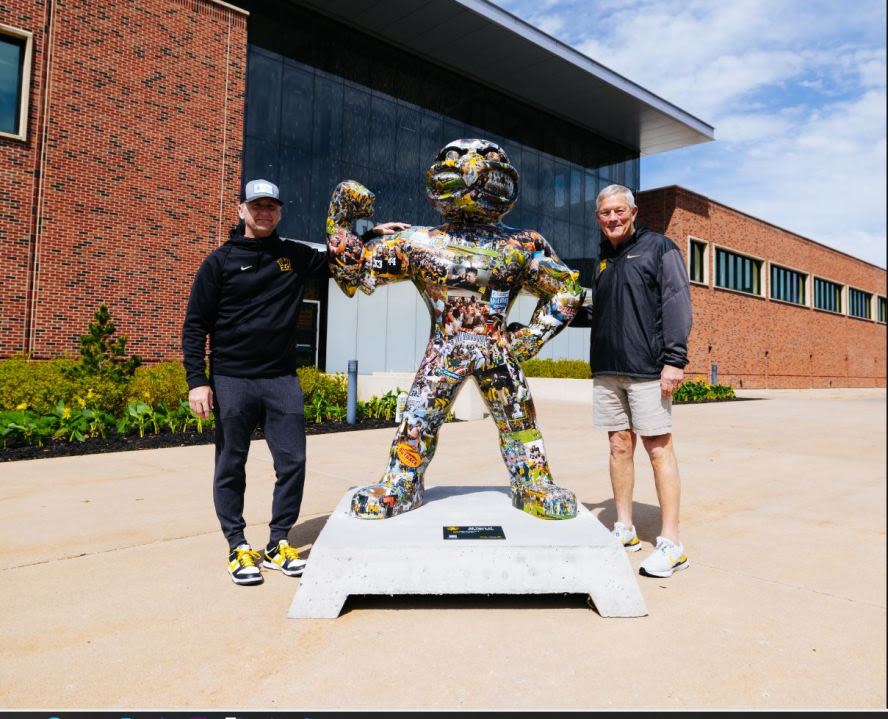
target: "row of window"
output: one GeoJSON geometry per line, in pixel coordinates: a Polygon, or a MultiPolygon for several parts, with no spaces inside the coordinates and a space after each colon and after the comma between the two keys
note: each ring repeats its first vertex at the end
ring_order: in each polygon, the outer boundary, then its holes
{"type": "Polygon", "coordinates": [[[28,97],[26,78],[30,77],[30,68],[32,41],[32,34],[0,24],[0,137],[11,137],[17,139],[25,139],[28,97]]]}
{"type": "MultiPolygon", "coordinates": [[[[820,277],[813,277],[813,284],[809,274],[768,262],[770,272],[769,293],[770,299],[822,310],[885,323],[888,318],[888,298],[852,287],[842,285],[820,277]]],[[[714,287],[732,290],[764,297],[763,276],[765,261],[730,251],[720,247],[715,247],[714,266],[714,287]]],[[[689,276],[692,282],[708,284],[709,243],[691,238],[688,249],[689,276]]]]}

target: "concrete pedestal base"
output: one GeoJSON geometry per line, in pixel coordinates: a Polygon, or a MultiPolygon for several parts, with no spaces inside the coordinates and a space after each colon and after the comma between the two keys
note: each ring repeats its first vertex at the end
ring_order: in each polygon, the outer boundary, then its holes
{"type": "Polygon", "coordinates": [[[427,487],[423,507],[385,520],[366,520],[348,516],[351,489],[343,496],[312,547],[308,564],[287,616],[294,618],[337,618],[348,595],[457,594],[533,594],[576,593],[589,595],[597,610],[603,617],[634,617],[648,614],[626,552],[592,513],[580,505],[577,517],[568,521],[541,520],[512,507],[509,488],[505,487],[427,487]],[[445,539],[443,529],[450,526],[502,526],[506,539],[445,539]]]}

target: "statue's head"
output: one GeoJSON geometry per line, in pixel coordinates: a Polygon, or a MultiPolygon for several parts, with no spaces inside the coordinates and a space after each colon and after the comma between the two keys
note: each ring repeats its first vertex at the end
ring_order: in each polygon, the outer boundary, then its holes
{"type": "Polygon", "coordinates": [[[447,220],[455,220],[493,222],[498,221],[513,207],[518,195],[519,179],[517,170],[511,166],[504,150],[495,143],[482,139],[459,139],[448,143],[439,153],[426,175],[426,191],[428,199],[447,220]]]}

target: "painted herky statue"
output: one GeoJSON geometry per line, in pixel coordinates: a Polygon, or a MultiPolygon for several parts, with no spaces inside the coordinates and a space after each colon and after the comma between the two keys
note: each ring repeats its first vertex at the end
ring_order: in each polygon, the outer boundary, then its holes
{"type": "Polygon", "coordinates": [[[436,450],[438,432],[462,383],[473,375],[499,431],[500,449],[509,473],[513,506],[544,519],[574,518],[577,508],[575,493],[553,483],[527,382],[519,363],[536,355],[544,343],[566,327],[581,305],[584,296],[576,274],[560,261],[547,241],[535,231],[508,227],[500,221],[517,200],[519,176],[500,146],[482,139],[458,140],[445,145],[427,172],[426,194],[446,222],[439,227],[414,227],[364,242],[351,231],[353,221],[373,214],[374,193],[355,181],[344,181],[334,189],[326,226],[329,268],[338,285],[350,297],[358,288],[369,295],[379,285],[404,280],[412,281],[428,305],[432,322],[429,342],[411,388],[383,477],[376,483],[356,490],[351,501],[351,513],[360,518],[387,518],[415,508],[423,503],[423,475],[436,450]],[[522,289],[540,298],[528,325],[505,324],[512,303],[522,289]]]}

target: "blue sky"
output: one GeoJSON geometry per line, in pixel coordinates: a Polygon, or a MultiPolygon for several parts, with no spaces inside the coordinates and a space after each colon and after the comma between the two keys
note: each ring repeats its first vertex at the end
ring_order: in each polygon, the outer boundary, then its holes
{"type": "Polygon", "coordinates": [[[493,0],[497,5],[716,128],[716,141],[641,159],[641,188],[646,189],[675,184],[881,267],[886,267],[886,7],[882,0],[554,0],[493,0]]]}

